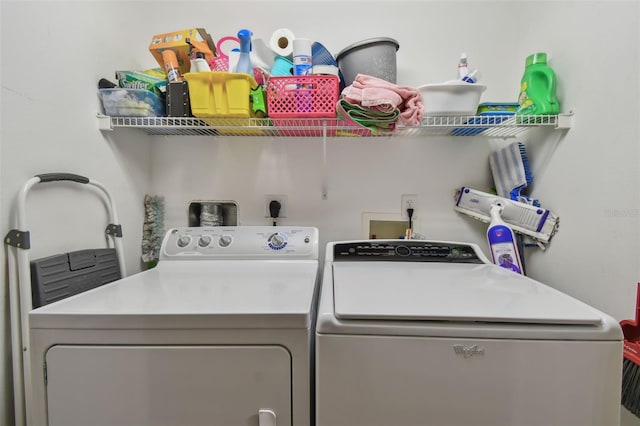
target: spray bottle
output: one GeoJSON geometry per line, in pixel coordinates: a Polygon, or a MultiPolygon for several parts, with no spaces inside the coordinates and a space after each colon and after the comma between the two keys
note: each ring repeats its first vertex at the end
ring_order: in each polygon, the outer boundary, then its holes
{"type": "Polygon", "coordinates": [[[252,32],[247,29],[241,29],[237,34],[237,36],[240,41],[240,53],[237,64],[235,68],[235,72],[241,73],[245,73],[253,76],[253,67],[250,56],[251,50],[251,42],[252,32]]]}
{"type": "Polygon", "coordinates": [[[297,38],[293,40],[293,55],[294,75],[299,76],[304,76],[311,75],[312,71],[312,44],[311,40],[304,38],[297,38]]]}
{"type": "Polygon", "coordinates": [[[468,62],[467,55],[464,51],[460,57],[458,65],[458,80],[460,80],[469,83],[476,83],[481,75],[476,68],[471,72],[468,67],[468,62]]]}
{"type": "Polygon", "coordinates": [[[490,212],[491,219],[487,233],[487,238],[491,253],[493,263],[507,269],[509,269],[517,273],[522,274],[522,269],[520,257],[517,246],[515,236],[511,228],[502,220],[501,216],[504,206],[498,202],[491,205],[490,212]]]}
{"type": "Polygon", "coordinates": [[[190,73],[197,72],[207,72],[211,70],[202,52],[196,52],[195,57],[190,60],[190,73]]]}
{"type": "Polygon", "coordinates": [[[190,72],[202,72],[211,71],[211,70],[205,57],[205,53],[201,50],[199,42],[193,41],[189,38],[184,41],[189,45],[190,63],[190,72]]]}

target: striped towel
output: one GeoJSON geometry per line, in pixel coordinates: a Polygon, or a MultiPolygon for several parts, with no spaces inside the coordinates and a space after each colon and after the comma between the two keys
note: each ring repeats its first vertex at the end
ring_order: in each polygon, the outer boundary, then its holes
{"type": "Polygon", "coordinates": [[[498,195],[516,201],[525,202],[532,205],[532,200],[521,193],[533,180],[530,170],[525,145],[520,142],[514,142],[506,147],[497,150],[491,153],[489,160],[496,190],[498,195]]]}

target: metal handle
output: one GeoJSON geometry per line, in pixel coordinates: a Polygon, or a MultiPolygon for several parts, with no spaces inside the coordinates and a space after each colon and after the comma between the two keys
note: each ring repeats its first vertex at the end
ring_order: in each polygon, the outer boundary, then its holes
{"type": "Polygon", "coordinates": [[[277,417],[275,412],[269,409],[260,409],[258,413],[259,422],[259,426],[277,426],[277,417]]]}
{"type": "Polygon", "coordinates": [[[79,183],[86,184],[90,182],[89,178],[82,176],[74,174],[68,173],[44,173],[46,174],[41,174],[34,176],[40,179],[40,183],[59,181],[73,181],[79,183]]]}

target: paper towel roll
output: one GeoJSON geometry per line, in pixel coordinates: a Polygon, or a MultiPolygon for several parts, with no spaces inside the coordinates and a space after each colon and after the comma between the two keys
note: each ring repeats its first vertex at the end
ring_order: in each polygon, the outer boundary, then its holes
{"type": "Polygon", "coordinates": [[[296,38],[292,31],[286,28],[282,28],[274,31],[270,39],[269,45],[272,50],[279,56],[287,57],[290,59],[292,58],[293,50],[293,40],[296,38]]]}

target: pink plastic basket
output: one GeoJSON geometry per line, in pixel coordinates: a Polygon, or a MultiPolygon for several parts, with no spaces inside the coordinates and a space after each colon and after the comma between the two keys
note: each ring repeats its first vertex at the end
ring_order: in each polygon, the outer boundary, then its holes
{"type": "Polygon", "coordinates": [[[339,93],[339,80],[337,76],[315,75],[313,76],[296,76],[270,77],[267,86],[267,97],[268,115],[272,118],[331,118],[336,117],[336,105],[339,93]]]}

